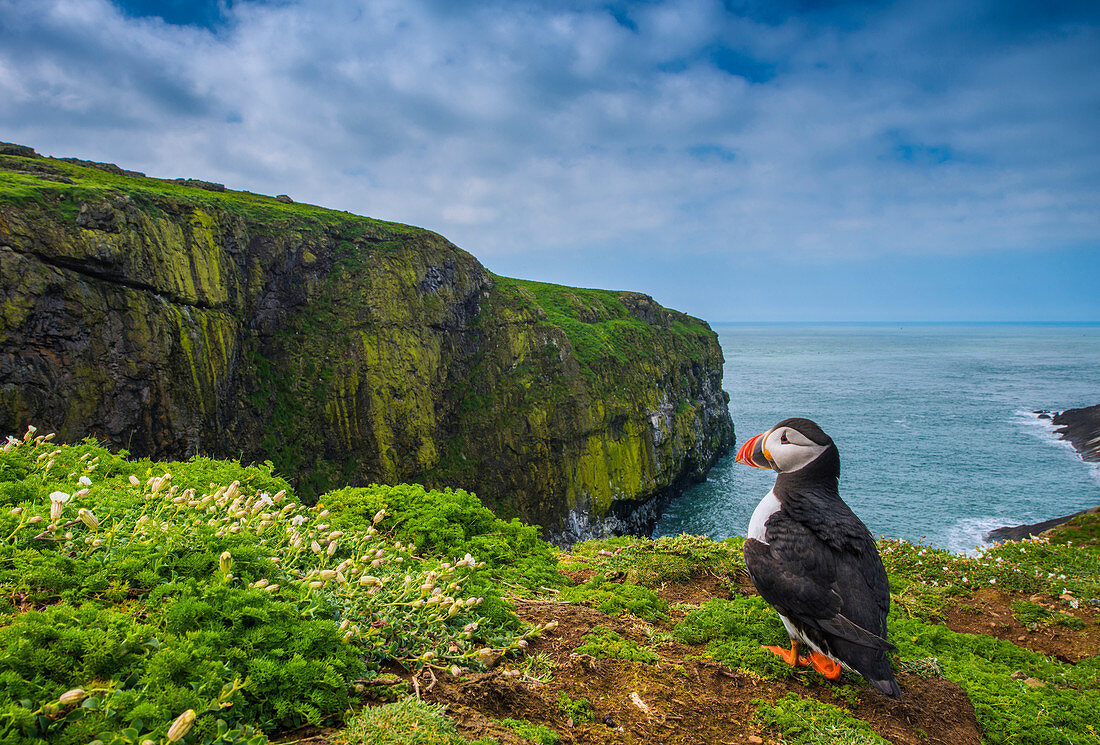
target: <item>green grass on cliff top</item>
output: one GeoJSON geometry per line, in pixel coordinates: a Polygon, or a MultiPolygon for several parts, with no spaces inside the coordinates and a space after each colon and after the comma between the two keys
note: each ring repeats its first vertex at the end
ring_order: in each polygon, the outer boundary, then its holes
{"type": "Polygon", "coordinates": [[[190,186],[164,179],[123,175],[99,168],[83,166],[52,158],[28,158],[0,155],[0,204],[31,205],[72,218],[82,203],[123,195],[128,196],[139,204],[163,206],[166,200],[202,209],[220,209],[260,221],[275,223],[315,223],[321,225],[356,223],[385,227],[388,231],[405,232],[421,232],[419,228],[303,203],[283,203],[270,196],[235,190],[216,191],[190,186]],[[52,176],[70,180],[75,183],[53,180],[52,176]]]}
{"type": "Polygon", "coordinates": [[[617,366],[654,358],[660,353],[667,352],[668,340],[677,341],[677,351],[695,360],[702,359],[713,334],[705,323],[684,314],[664,308],[653,302],[653,308],[660,317],[653,326],[632,313],[625,303],[623,291],[577,288],[535,281],[494,276],[498,290],[513,296],[525,294],[543,310],[549,323],[562,329],[569,338],[578,360],[587,365],[597,364],[602,360],[614,360],[617,366]],[[669,332],[659,338],[657,330],[662,328],[669,332]]]}

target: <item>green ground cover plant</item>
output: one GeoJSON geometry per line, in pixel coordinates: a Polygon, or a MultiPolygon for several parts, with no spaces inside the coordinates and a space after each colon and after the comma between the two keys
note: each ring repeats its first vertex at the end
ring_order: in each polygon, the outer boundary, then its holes
{"type": "Polygon", "coordinates": [[[576,723],[580,723],[589,722],[594,720],[594,715],[591,709],[591,703],[588,698],[582,697],[575,699],[571,698],[565,691],[561,691],[558,696],[557,703],[557,707],[562,714],[571,719],[576,723]]]}
{"type": "Polygon", "coordinates": [[[561,599],[573,602],[589,601],[599,610],[610,615],[619,615],[630,614],[648,621],[668,620],[668,603],[648,588],[631,583],[610,581],[605,575],[600,574],[579,585],[562,589],[560,595],[561,599]]]}
{"type": "Polygon", "coordinates": [[[385,662],[458,674],[514,649],[539,629],[523,632],[513,616],[500,623],[482,613],[483,599],[470,591],[471,580],[486,566],[469,554],[452,561],[416,554],[416,544],[395,539],[377,527],[387,517],[384,508],[342,531],[327,508],[297,504],[284,482],[271,474],[269,465],[250,466],[198,458],[188,462],[154,464],[107,452],[91,441],[75,446],[58,446],[31,429],[21,438],[9,438],[0,453],[0,482],[6,503],[0,517],[0,735],[5,742],[45,738],[61,743],[133,742],[164,737],[177,717],[190,713],[189,742],[245,742],[305,723],[338,722],[350,705],[355,680],[373,677],[385,662]]]}
{"type": "Polygon", "coordinates": [[[767,728],[782,734],[783,742],[792,745],[835,745],[839,743],[846,745],[886,745],[887,741],[874,732],[866,723],[854,717],[845,709],[810,698],[803,698],[794,693],[789,693],[772,704],[760,701],[754,717],[767,728]]]}
{"type": "Polygon", "coordinates": [[[547,726],[523,720],[507,718],[497,721],[502,725],[515,732],[518,736],[535,745],[556,745],[559,741],[559,735],[547,726]]]}
{"type": "Polygon", "coordinates": [[[651,650],[641,646],[631,640],[624,638],[616,632],[605,626],[597,626],[582,638],[583,643],[574,650],[577,654],[587,654],[600,659],[619,659],[631,662],[638,662],[646,664],[653,664],[659,660],[659,656],[651,650]]]}
{"type": "Polygon", "coordinates": [[[765,678],[776,679],[787,678],[795,675],[795,670],[760,645],[789,646],[789,639],[775,611],[760,597],[754,595],[746,597],[737,596],[730,600],[718,599],[709,601],[689,613],[673,630],[673,636],[687,644],[706,644],[707,655],[731,668],[745,670],[765,678]]]}
{"type": "Polygon", "coordinates": [[[447,716],[444,706],[425,703],[412,696],[393,703],[365,708],[349,720],[346,727],[333,742],[337,745],[497,745],[496,741],[486,738],[470,741],[459,736],[453,720],[447,716]]]}
{"type": "Polygon", "coordinates": [[[650,587],[668,583],[685,583],[704,575],[713,575],[729,585],[744,566],[739,539],[717,542],[701,536],[683,534],[679,536],[645,540],[629,537],[585,541],[574,546],[571,552],[574,557],[584,558],[587,564],[606,572],[623,571],[631,582],[650,587]]]}
{"type": "Polygon", "coordinates": [[[987,743],[1071,743],[1096,741],[1095,723],[1100,721],[1100,698],[1095,694],[1100,687],[1100,660],[1094,656],[1072,665],[1020,647],[1006,641],[987,636],[956,633],[944,626],[892,612],[889,621],[892,641],[898,646],[898,656],[902,661],[935,658],[944,675],[964,689],[973,703],[987,743]],[[1029,684],[1013,674],[1020,671],[1039,685],[1029,684]]]}

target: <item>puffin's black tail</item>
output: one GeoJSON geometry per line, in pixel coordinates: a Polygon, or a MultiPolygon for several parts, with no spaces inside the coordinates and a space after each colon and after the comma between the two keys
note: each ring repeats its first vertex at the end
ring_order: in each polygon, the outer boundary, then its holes
{"type": "Polygon", "coordinates": [[[874,687],[886,695],[895,698],[900,697],[900,689],[898,684],[891,673],[888,678],[879,680],[871,679],[870,681],[874,687]]]}
{"type": "Polygon", "coordinates": [[[893,698],[898,698],[900,694],[900,689],[893,674],[888,655],[883,651],[853,645],[849,646],[842,643],[837,646],[847,647],[836,651],[843,653],[839,658],[873,684],[876,689],[893,698]]]}

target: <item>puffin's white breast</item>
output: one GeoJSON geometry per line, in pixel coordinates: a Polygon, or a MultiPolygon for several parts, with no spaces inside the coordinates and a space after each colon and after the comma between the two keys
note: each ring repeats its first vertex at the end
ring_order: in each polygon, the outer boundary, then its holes
{"type": "Polygon", "coordinates": [[[750,538],[766,544],[765,535],[765,525],[770,516],[780,509],[781,505],[773,491],[769,491],[755,509],[751,517],[747,534],[748,538],[750,538]]]}

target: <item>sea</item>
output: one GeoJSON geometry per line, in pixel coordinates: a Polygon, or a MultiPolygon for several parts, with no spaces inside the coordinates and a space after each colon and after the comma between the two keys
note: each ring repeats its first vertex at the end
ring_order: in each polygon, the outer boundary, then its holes
{"type": "MultiPolygon", "coordinates": [[[[1035,413],[1100,404],[1100,324],[713,324],[724,352],[724,381],[739,444],[790,416],[804,416],[817,422],[838,446],[841,460],[840,494],[874,534],[903,539],[958,553],[975,553],[991,528],[1043,521],[1100,505],[1100,465],[1086,462],[1035,413]]],[[[718,539],[744,534],[752,511],[774,482],[775,473],[734,463],[736,448],[713,467],[705,480],[671,503],[658,521],[654,537],[690,533],[718,539]]]]}

